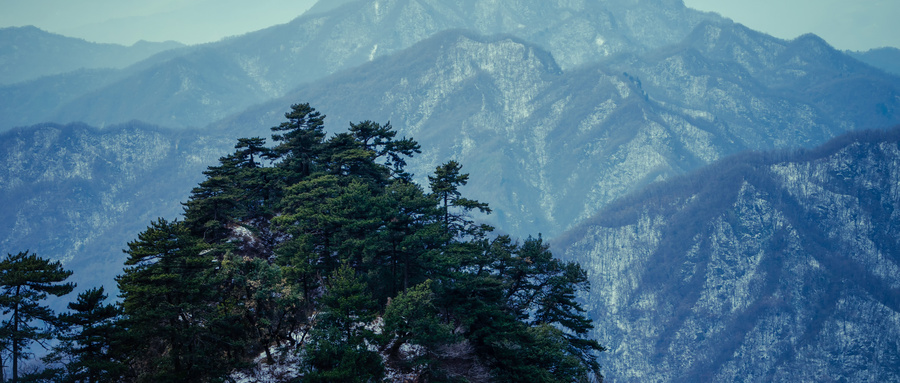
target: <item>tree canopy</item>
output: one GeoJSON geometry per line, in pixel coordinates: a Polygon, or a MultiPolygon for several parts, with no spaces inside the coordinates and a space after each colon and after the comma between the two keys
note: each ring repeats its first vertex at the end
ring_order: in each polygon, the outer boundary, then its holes
{"type": "Polygon", "coordinates": [[[398,138],[390,123],[360,122],[329,136],[324,129],[324,117],[308,104],[297,104],[285,116],[287,121],[273,128],[272,148],[260,137],[238,139],[234,151],[210,166],[184,206],[184,220],[157,220],[128,245],[126,267],[117,279],[120,301],[115,308],[103,305],[103,290],[91,290],[79,296],[65,320],[76,330],[65,336],[70,356],[65,375],[78,381],[94,381],[100,376],[126,382],[217,382],[261,359],[268,363],[294,359],[299,381],[382,381],[389,373],[427,381],[570,382],[602,378],[595,356],[605,349],[588,335],[592,327],[575,295],[589,288],[585,272],[576,264],[555,259],[540,237],[519,241],[495,233],[472,214],[490,214],[489,204],[466,197],[462,191],[469,178],[456,160],[440,164],[428,178],[430,191],[415,183],[406,162],[421,149],[411,138],[398,138]]]}

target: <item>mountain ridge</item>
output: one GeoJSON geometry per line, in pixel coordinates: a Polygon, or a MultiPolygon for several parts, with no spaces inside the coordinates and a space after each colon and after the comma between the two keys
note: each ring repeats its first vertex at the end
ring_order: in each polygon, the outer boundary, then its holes
{"type": "MultiPolygon", "coordinates": [[[[62,122],[81,121],[94,125],[108,124],[138,119],[150,123],[174,127],[202,126],[242,109],[278,96],[303,83],[405,48],[441,30],[464,28],[483,34],[509,33],[536,42],[552,52],[563,69],[599,59],[619,51],[643,50],[670,43],[700,19],[713,17],[686,8],[678,2],[645,1],[647,9],[638,9],[618,1],[602,4],[583,1],[553,4],[532,0],[511,8],[485,0],[468,0],[464,3],[445,4],[436,0],[366,1],[366,6],[358,7],[351,13],[342,13],[337,10],[302,15],[289,23],[185,50],[181,57],[192,62],[216,62],[203,67],[203,72],[220,80],[214,85],[192,77],[184,77],[187,91],[206,96],[180,100],[174,109],[169,100],[178,97],[178,88],[148,85],[141,94],[133,91],[123,98],[122,89],[134,89],[134,84],[145,83],[157,72],[178,72],[177,63],[158,62],[150,68],[143,66],[132,68],[124,78],[82,95],[80,100],[19,111],[29,117],[16,120],[31,124],[52,120],[62,122]],[[93,109],[95,99],[119,102],[119,107],[93,109]],[[244,90],[229,97],[219,97],[223,88],[244,90]],[[141,112],[142,108],[166,111],[159,114],[141,112]],[[672,28],[650,27],[655,20],[672,28]],[[644,33],[643,38],[629,37],[627,33],[644,33]]],[[[199,73],[199,66],[185,71],[199,73]]],[[[28,94],[13,96],[28,99],[28,94]]],[[[1,128],[11,127],[8,121],[1,128]]]]}
{"type": "Polygon", "coordinates": [[[10,85],[37,79],[41,77],[60,74],[82,69],[123,68],[161,52],[183,47],[185,45],[173,41],[157,43],[143,41],[130,46],[92,43],[84,40],[47,32],[33,26],[0,28],[0,85],[10,85]]]}
{"type": "Polygon", "coordinates": [[[564,248],[564,256],[587,265],[594,290],[588,307],[598,324],[598,338],[612,346],[603,361],[611,381],[802,381],[845,378],[849,381],[893,380],[898,376],[897,361],[896,327],[880,324],[900,322],[900,283],[896,250],[900,238],[891,228],[897,225],[896,183],[900,173],[900,130],[852,132],[815,149],[792,152],[748,153],[727,158],[691,174],[673,178],[611,204],[593,218],[553,241],[553,248],[564,248]]]}
{"type": "MultiPolygon", "coordinates": [[[[468,31],[445,31],[401,52],[299,87],[279,99],[254,107],[214,125],[223,131],[256,135],[263,133],[249,128],[271,126],[278,121],[284,105],[296,100],[306,100],[338,123],[367,119],[393,123],[400,133],[416,137],[431,156],[455,158],[469,166],[498,168],[511,177],[472,179],[473,195],[484,200],[491,196],[497,212],[491,221],[513,232],[542,232],[552,237],[613,199],[658,179],[693,169],[721,157],[748,149],[761,150],[798,145],[813,146],[858,125],[869,127],[900,122],[900,115],[889,113],[880,119],[824,113],[822,108],[839,109],[843,101],[811,98],[798,86],[787,90],[773,89],[757,78],[780,69],[774,65],[752,77],[748,71],[733,73],[720,68],[737,68],[733,58],[716,59],[704,56],[687,41],[683,46],[641,56],[622,56],[605,63],[599,63],[565,71],[552,64],[538,64],[522,54],[501,53],[504,39],[514,48],[550,63],[555,58],[533,43],[502,35],[483,37],[468,31]],[[503,182],[528,186],[507,197],[496,198],[503,182]],[[556,205],[553,200],[569,200],[569,208],[556,205]],[[530,217],[509,222],[511,216],[530,217]],[[595,166],[592,161],[610,165],[595,166]]],[[[900,94],[900,81],[882,83],[885,92],[857,96],[853,102],[874,110],[880,102],[895,108],[889,94],[900,94]]],[[[436,164],[428,158],[411,169],[417,174],[427,174],[436,164]]],[[[845,94],[854,89],[856,83],[838,82],[829,86],[845,94]]]]}

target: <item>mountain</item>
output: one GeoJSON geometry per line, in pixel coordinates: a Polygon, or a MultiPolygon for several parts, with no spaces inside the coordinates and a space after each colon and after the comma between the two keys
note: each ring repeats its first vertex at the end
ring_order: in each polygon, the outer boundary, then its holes
{"type": "MultiPolygon", "coordinates": [[[[360,0],[318,7],[289,23],[183,51],[176,57],[152,65],[129,69],[122,77],[105,83],[102,87],[85,91],[78,98],[18,111],[21,117],[13,121],[1,121],[0,130],[16,126],[14,121],[26,121],[30,124],[48,121],[80,121],[95,125],[138,120],[171,127],[203,126],[252,105],[280,96],[298,85],[409,47],[437,32],[450,29],[469,29],[482,34],[508,33],[546,47],[565,70],[598,60],[619,52],[641,52],[680,41],[698,22],[716,17],[685,8],[680,1],[658,0],[595,2],[591,1],[549,2],[536,0],[520,1],[513,5],[487,0],[469,0],[451,3],[435,0],[410,0],[390,1],[360,0]]],[[[33,99],[29,92],[47,93],[42,89],[35,88],[9,93],[9,99],[33,99]]]]}
{"type": "Polygon", "coordinates": [[[208,142],[210,136],[201,137],[196,133],[176,132],[140,123],[129,123],[99,130],[82,124],[59,125],[49,124],[13,130],[0,134],[0,157],[5,165],[0,170],[0,196],[4,202],[0,209],[0,251],[12,253],[30,250],[42,256],[63,261],[69,269],[77,270],[74,279],[86,287],[104,285],[112,289],[112,277],[121,271],[124,256],[121,252],[126,243],[158,215],[175,219],[182,211],[179,202],[185,200],[190,190],[202,177],[199,172],[218,159],[218,150],[204,150],[205,147],[219,147],[225,144],[208,142]]]}
{"type": "MultiPolygon", "coordinates": [[[[176,216],[201,170],[232,150],[236,137],[268,136],[294,103],[307,102],[327,116],[326,127],[332,134],[359,120],[390,121],[399,132],[420,141],[424,152],[409,162],[420,183],[443,160],[457,159],[472,176],[463,193],[492,204],[494,214],[481,218],[516,236],[541,233],[554,238],[588,218],[588,223],[561,237],[555,247],[592,270],[597,299],[588,298],[604,344],[614,347],[604,364],[615,380],[790,380],[824,380],[802,365],[858,380],[896,379],[896,346],[879,338],[858,337],[888,351],[847,347],[848,369],[843,371],[832,356],[814,353],[838,346],[823,340],[840,318],[859,331],[877,332],[861,322],[893,321],[891,292],[849,266],[846,276],[834,248],[858,255],[882,245],[891,234],[878,234],[871,247],[816,234],[845,230],[848,224],[827,214],[895,224],[869,207],[875,195],[850,184],[799,186],[770,174],[794,165],[798,180],[820,182],[800,169],[806,158],[830,159],[827,149],[727,157],[746,150],[812,148],[846,132],[900,124],[899,79],[851,58],[811,34],[785,42],[710,15],[688,10],[679,1],[537,2],[466,1],[450,4],[424,0],[348,1],[317,8],[290,23],[216,43],[164,52],[124,69],[79,71],[1,87],[3,130],[46,120],[82,120],[96,126],[44,124],[0,133],[0,156],[5,163],[0,192],[8,203],[0,212],[0,243],[9,253],[31,248],[41,255],[65,260],[94,285],[107,284],[120,269],[124,244],[157,215],[176,216]],[[683,283],[666,274],[686,260],[701,263],[716,285],[741,287],[702,294],[706,281],[689,276],[683,283]],[[728,237],[724,234],[692,247],[722,215],[760,233],[728,237]],[[753,276],[762,282],[738,286],[745,259],[724,261],[729,254],[743,254],[762,269],[753,276]],[[757,200],[777,218],[739,223],[757,200]],[[776,310],[795,324],[781,335],[763,332],[781,322],[765,316],[776,310]],[[733,290],[752,298],[693,310],[700,299],[724,301],[733,290]],[[797,193],[819,192],[791,199],[771,191],[782,182],[797,193]],[[753,184],[746,201],[738,203],[745,175],[753,184]],[[874,316],[858,319],[846,307],[863,307],[874,316]],[[785,255],[773,265],[752,254],[785,255]],[[764,231],[776,224],[792,228],[777,235],[764,231]],[[691,177],[681,175],[728,157],[691,177]],[[853,197],[862,208],[846,213],[829,210],[853,207],[853,197]],[[659,237],[698,234],[661,243],[659,237]],[[796,259],[818,262],[807,271],[796,259]],[[168,127],[136,122],[114,125],[136,118],[168,127]],[[687,217],[704,218],[691,227],[687,217]],[[889,307],[881,310],[867,295],[889,307]]],[[[825,177],[896,163],[874,152],[861,152],[842,169],[815,175],[825,177]]],[[[892,275],[893,265],[875,260],[872,275],[892,275]]],[[[843,139],[862,143],[881,140],[879,133],[843,139]]],[[[888,190],[897,182],[872,180],[870,185],[888,190]]]]}
{"type": "Polygon", "coordinates": [[[900,76],[900,49],[889,47],[874,49],[866,51],[848,51],[847,54],[857,59],[858,60],[891,74],[900,76]]]}
{"type": "MultiPolygon", "coordinates": [[[[784,86],[766,76],[799,70],[826,81],[838,94],[853,94],[860,80],[879,85],[888,91],[863,93],[851,100],[863,109],[876,110],[881,103],[896,109],[889,95],[898,93],[895,79],[860,64],[846,68],[857,75],[842,77],[834,68],[856,63],[811,37],[810,51],[799,49],[803,44],[778,40],[730,23],[701,25],[682,44],[641,55],[623,55],[604,62],[564,71],[549,52],[534,44],[509,35],[485,37],[469,31],[445,31],[412,47],[300,87],[279,98],[213,124],[204,130],[160,133],[167,143],[185,133],[194,139],[180,139],[179,153],[167,155],[167,165],[160,165],[158,178],[167,179],[166,202],[173,217],[197,179],[177,175],[191,152],[203,153],[204,162],[186,162],[200,170],[231,150],[236,137],[270,136],[269,128],[283,122],[283,115],[292,103],[308,102],[328,116],[325,123],[330,132],[344,131],[347,123],[368,120],[391,122],[398,131],[421,142],[424,153],[409,164],[421,183],[444,158],[457,159],[472,176],[466,190],[476,199],[493,201],[494,214],[482,218],[517,237],[540,233],[548,237],[558,235],[617,198],[636,191],[653,182],[673,177],[740,151],[815,145],[854,127],[866,128],[896,120],[897,116],[872,115],[868,119],[832,112],[842,110],[844,99],[814,98],[817,80],[784,86]],[[755,56],[771,66],[743,64],[696,38],[716,29],[736,35],[745,34],[744,40],[782,52],[782,57],[755,56]],[[792,56],[814,55],[799,66],[792,56]],[[827,66],[815,53],[837,60],[827,66]],[[691,89],[679,98],[673,89],[691,89]],[[706,53],[697,47],[711,47],[706,53]]],[[[54,230],[60,235],[52,240],[11,234],[4,243],[10,248],[32,248],[67,259],[90,258],[92,253],[78,244],[117,236],[100,228],[83,229],[74,219],[54,230]]],[[[4,214],[8,222],[37,221],[52,213],[24,208],[4,214]]],[[[38,151],[15,152],[6,168],[45,162],[38,151]]],[[[122,193],[106,203],[143,207],[140,217],[154,214],[131,193],[122,193]]],[[[123,190],[113,170],[92,179],[101,190],[123,190]]],[[[62,153],[91,152],[90,144],[69,148],[65,140],[39,143],[62,153]]],[[[98,202],[91,206],[59,202],[59,209],[103,209],[98,202]]],[[[68,187],[58,186],[51,200],[66,201],[68,187]]],[[[28,199],[30,194],[0,186],[5,195],[28,199]]],[[[107,254],[117,254],[129,235],[109,246],[107,254]]],[[[84,136],[103,136],[107,130],[86,129],[84,136]]],[[[178,82],[161,73],[157,84],[178,82]]],[[[83,72],[85,85],[91,83],[91,72],[83,72]]],[[[738,46],[734,42],[723,38],[718,43],[738,46]]],[[[148,219],[133,223],[136,229],[148,219]]]]}
{"type": "Polygon", "coordinates": [[[568,257],[586,266],[594,290],[585,300],[598,327],[598,339],[611,347],[601,362],[610,381],[624,382],[763,381],[895,381],[900,378],[900,253],[900,215],[900,127],[890,130],[850,133],[815,149],[764,153],[751,152],[724,159],[696,172],[654,185],[617,201],[554,243],[568,257]]]}
{"type": "Polygon", "coordinates": [[[154,43],[142,41],[129,47],[112,44],[98,44],[47,32],[32,26],[0,28],[0,85],[7,85],[31,80],[50,75],[55,75],[82,69],[113,68],[123,68],[161,52],[181,47],[182,44],[175,42],[154,43]]]}
{"type": "Polygon", "coordinates": [[[900,81],[839,53],[811,35],[788,43],[757,33],[735,24],[702,24],[684,43],[642,55],[627,55],[565,71],[549,52],[532,43],[507,35],[487,37],[464,31],[443,32],[399,53],[294,89],[287,95],[216,124],[217,129],[234,134],[267,136],[266,129],[279,123],[286,106],[301,99],[327,115],[332,131],[341,131],[347,123],[365,120],[388,121],[400,132],[421,142],[425,155],[411,166],[419,178],[431,173],[441,158],[455,158],[474,172],[468,188],[475,198],[491,201],[496,214],[486,219],[504,230],[522,236],[539,232],[552,237],[591,215],[607,203],[654,181],[680,174],[741,150],[814,146],[848,130],[881,127],[900,123],[900,81]],[[766,46],[772,57],[753,56],[771,65],[741,63],[740,58],[720,54],[718,45],[739,46],[727,34],[743,34],[747,45],[766,46]],[[717,29],[722,36],[712,45],[697,38],[717,29]],[[784,74],[806,71],[793,81],[784,74]],[[805,64],[794,59],[805,56],[805,64]]]}

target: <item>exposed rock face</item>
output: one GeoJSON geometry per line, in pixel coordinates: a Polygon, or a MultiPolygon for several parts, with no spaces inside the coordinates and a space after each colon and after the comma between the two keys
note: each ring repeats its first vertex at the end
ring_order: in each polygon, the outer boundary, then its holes
{"type": "Polygon", "coordinates": [[[610,349],[603,362],[609,381],[658,382],[681,381],[896,381],[900,376],[900,203],[900,128],[887,132],[855,134],[838,139],[818,149],[791,154],[749,154],[729,158],[691,175],[658,184],[618,202],[557,241],[556,247],[587,268],[595,291],[585,299],[598,326],[597,335],[610,349]]]}

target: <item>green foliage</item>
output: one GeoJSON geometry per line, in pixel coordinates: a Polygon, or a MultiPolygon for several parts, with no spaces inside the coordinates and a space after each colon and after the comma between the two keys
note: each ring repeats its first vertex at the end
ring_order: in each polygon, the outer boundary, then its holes
{"type": "Polygon", "coordinates": [[[345,264],[334,271],[329,278],[327,291],[321,300],[322,310],[317,319],[309,341],[305,347],[305,367],[307,371],[306,380],[313,382],[376,382],[381,380],[383,368],[379,355],[368,347],[374,340],[374,333],[363,326],[375,318],[378,305],[367,292],[367,285],[356,273],[354,269],[345,264]]]}
{"type": "Polygon", "coordinates": [[[0,307],[7,318],[3,321],[0,333],[4,347],[9,347],[12,361],[12,382],[18,381],[18,362],[26,357],[25,351],[31,342],[43,342],[52,338],[59,325],[58,319],[51,309],[41,303],[48,295],[61,296],[67,294],[76,286],[72,283],[61,283],[71,275],[71,271],[64,270],[59,262],[53,262],[26,251],[15,255],[9,254],[0,263],[0,287],[3,293],[0,297],[0,307]]]}
{"type": "Polygon", "coordinates": [[[271,152],[269,158],[282,160],[281,165],[286,171],[286,179],[289,185],[291,180],[307,176],[312,172],[322,149],[324,139],[326,135],[323,129],[325,117],[307,104],[296,104],[291,106],[291,111],[285,114],[287,121],[271,129],[277,133],[272,136],[273,140],[280,143],[271,152]]]}
{"type": "Polygon", "coordinates": [[[490,213],[491,211],[487,204],[462,197],[459,187],[468,184],[468,174],[460,173],[462,166],[455,161],[450,161],[437,167],[433,176],[428,177],[433,196],[440,204],[443,214],[443,223],[447,231],[453,235],[473,235],[479,232],[476,228],[472,226],[472,221],[467,219],[465,214],[473,210],[478,210],[483,213],[490,213]],[[450,208],[455,208],[462,211],[459,213],[453,213],[450,208]]]}
{"type": "Polygon", "coordinates": [[[232,318],[216,310],[218,277],[212,267],[213,254],[202,241],[191,235],[183,222],[168,222],[160,218],[128,245],[125,273],[117,278],[122,299],[124,338],[132,369],[138,381],[168,382],[185,381],[204,381],[225,374],[240,350],[241,336],[235,337],[232,318]]]}
{"type": "Polygon", "coordinates": [[[451,325],[441,320],[440,313],[434,302],[434,293],[431,288],[432,280],[427,281],[401,293],[391,300],[386,308],[383,316],[384,324],[383,331],[392,339],[386,339],[389,346],[386,351],[387,358],[398,364],[400,368],[406,371],[412,371],[418,368],[433,376],[439,374],[440,357],[436,352],[443,345],[455,343],[460,340],[453,333],[451,325]],[[419,347],[419,354],[408,360],[399,355],[401,346],[408,344],[419,347]]]}
{"type": "Polygon", "coordinates": [[[419,152],[419,144],[408,138],[397,139],[389,123],[383,125],[369,121],[351,125],[348,132],[325,136],[323,117],[307,104],[298,104],[285,115],[288,121],[273,128],[275,147],[267,148],[262,138],[240,138],[233,152],[203,173],[208,177],[190,194],[183,222],[155,221],[128,246],[126,268],[118,280],[122,298],[119,336],[113,343],[127,366],[125,381],[218,381],[263,353],[270,364],[286,352],[299,352],[303,382],[381,382],[387,368],[432,381],[462,381],[490,376],[499,381],[577,381],[600,373],[594,356],[604,348],[586,337],[592,325],[575,299],[575,293],[588,288],[586,276],[578,265],[555,260],[539,237],[520,244],[504,236],[492,236],[490,226],[475,224],[471,212],[491,213],[487,204],[464,197],[462,189],[469,179],[458,162],[448,161],[429,176],[430,195],[405,172],[406,159],[419,152]]]}
{"type": "Polygon", "coordinates": [[[59,315],[59,320],[67,329],[59,336],[60,344],[54,348],[54,352],[45,360],[51,362],[65,362],[64,368],[56,371],[55,382],[108,382],[118,380],[124,372],[125,366],[117,357],[119,350],[115,349],[114,343],[117,338],[117,321],[120,313],[118,308],[111,304],[104,304],[107,298],[101,286],[79,294],[76,301],[67,305],[71,312],[59,315]]]}

